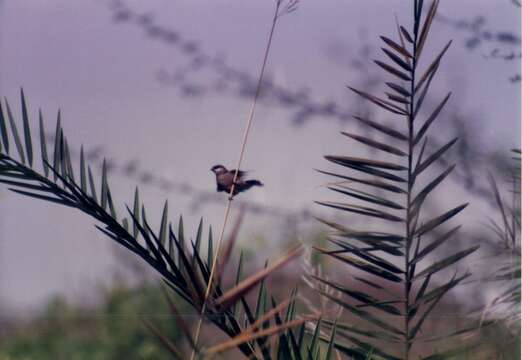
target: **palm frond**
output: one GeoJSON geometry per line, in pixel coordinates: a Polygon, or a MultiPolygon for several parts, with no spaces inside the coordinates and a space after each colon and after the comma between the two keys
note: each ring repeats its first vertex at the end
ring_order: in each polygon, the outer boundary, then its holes
{"type": "MultiPolygon", "coordinates": [[[[127,215],[119,219],[112,189],[109,183],[109,172],[107,162],[103,163],[101,177],[97,181],[81,146],[78,183],[67,140],[62,125],[61,114],[59,110],[56,124],[52,164],[48,157],[45,126],[42,112],[39,110],[39,131],[41,170],[37,168],[31,135],[29,114],[25,95],[22,90],[21,96],[24,142],[20,138],[15,118],[9,103],[5,100],[7,115],[11,132],[9,136],[3,111],[0,107],[0,183],[4,184],[15,193],[36,199],[73,208],[82,212],[97,221],[96,228],[108,237],[138,256],[161,275],[167,287],[197,311],[201,311],[204,301],[204,291],[209,282],[213,258],[212,232],[207,235],[208,254],[203,255],[201,246],[204,242],[203,221],[199,225],[194,239],[187,243],[182,217],[180,217],[176,231],[169,221],[169,205],[165,202],[157,231],[151,226],[137,187],[132,200],[132,208],[126,206],[127,215]],[[17,147],[18,159],[8,152],[10,140],[17,147]]],[[[266,340],[273,335],[285,336],[287,343],[292,341],[287,329],[311,321],[314,317],[296,319],[292,313],[280,321],[275,318],[276,310],[266,312],[268,290],[261,285],[262,300],[253,314],[245,298],[266,278],[298,256],[301,248],[293,248],[289,253],[259,272],[240,280],[241,261],[236,284],[224,289],[221,282],[215,282],[203,315],[230,338],[225,347],[237,347],[244,355],[253,359],[273,359],[266,340]],[[246,323],[239,323],[240,318],[247,319],[246,323]]],[[[151,323],[144,323],[175,358],[185,358],[178,348],[151,323]]],[[[177,318],[191,346],[197,345],[189,335],[188,325],[177,318]]],[[[235,239],[230,239],[224,265],[233,251],[235,239]]],[[[273,306],[280,311],[288,303],[277,304],[273,306]]],[[[209,348],[211,352],[220,352],[220,346],[209,348]]],[[[177,315],[177,311],[169,299],[170,309],[177,315]]],[[[233,238],[237,237],[239,223],[234,230],[233,238]]],[[[293,299],[289,306],[295,310],[295,304],[293,299]]]]}
{"type": "MultiPolygon", "coordinates": [[[[341,323],[336,324],[336,339],[342,338],[345,342],[336,341],[336,349],[357,359],[370,351],[375,358],[408,358],[428,318],[446,294],[460,284],[469,274],[460,275],[456,273],[449,282],[438,286],[438,276],[476,251],[479,246],[472,246],[437,257],[433,257],[461,227],[453,226],[451,230],[438,234],[439,230],[451,222],[468,204],[458,205],[435,216],[427,216],[423,213],[424,205],[433,192],[451,173],[455,166],[451,166],[437,176],[431,177],[430,171],[454,146],[458,139],[452,139],[436,149],[430,149],[427,136],[448,103],[451,91],[422,119],[426,101],[451,42],[450,40],[428,64],[425,70],[420,69],[420,58],[427,44],[439,1],[432,0],[423,19],[423,0],[415,0],[413,8],[413,29],[408,29],[397,22],[398,41],[387,35],[380,36],[385,45],[382,49],[388,63],[378,59],[374,62],[392,79],[384,84],[394,92],[385,92],[386,98],[350,87],[356,94],[383,111],[396,116],[403,129],[398,125],[392,129],[375,121],[356,115],[360,123],[378,131],[384,141],[344,131],[343,135],[386,156],[386,160],[345,155],[329,155],[324,158],[349,172],[319,171],[324,174],[347,180],[350,184],[337,184],[326,186],[341,198],[347,197],[354,202],[334,201],[315,201],[320,205],[365,219],[368,229],[364,231],[356,231],[341,224],[320,220],[334,230],[329,239],[334,249],[315,247],[318,252],[361,272],[365,276],[356,278],[371,288],[367,290],[355,289],[324,277],[315,277],[316,280],[340,292],[339,298],[320,290],[322,295],[366,322],[369,328],[361,329],[341,323]],[[403,346],[400,356],[382,345],[383,341],[403,346]],[[387,289],[392,284],[403,288],[401,296],[390,297],[387,289]],[[381,319],[382,315],[403,317],[404,321],[387,322],[381,319]],[[379,228],[394,229],[387,232],[370,230],[380,222],[379,228]],[[352,176],[353,172],[364,173],[365,179],[352,176]],[[393,262],[387,261],[392,256],[393,262]]],[[[324,323],[332,325],[335,321],[326,319],[324,323]]],[[[477,324],[470,328],[477,329],[477,324]]]]}

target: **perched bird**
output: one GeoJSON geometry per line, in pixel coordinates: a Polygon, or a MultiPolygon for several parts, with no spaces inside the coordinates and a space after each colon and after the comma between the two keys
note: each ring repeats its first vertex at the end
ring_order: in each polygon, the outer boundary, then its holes
{"type": "MultiPolygon", "coordinates": [[[[236,170],[228,170],[222,165],[215,165],[210,169],[216,176],[217,192],[225,192],[230,193],[232,186],[236,170]]],[[[246,171],[237,170],[237,175],[233,196],[239,193],[247,190],[254,186],[264,186],[259,180],[245,180],[246,171]]]]}

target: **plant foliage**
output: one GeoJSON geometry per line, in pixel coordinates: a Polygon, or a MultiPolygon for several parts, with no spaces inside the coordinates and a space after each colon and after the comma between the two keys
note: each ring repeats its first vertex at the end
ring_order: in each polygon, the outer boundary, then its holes
{"type": "MultiPolygon", "coordinates": [[[[21,98],[22,126],[20,131],[12,107],[6,98],[0,106],[0,182],[8,186],[9,190],[25,196],[69,207],[82,212],[99,222],[95,227],[104,234],[142,259],[160,275],[168,288],[199,313],[203,306],[205,289],[208,284],[214,249],[211,228],[205,241],[204,236],[203,221],[199,224],[195,237],[189,240],[185,232],[181,215],[176,227],[169,220],[169,205],[165,202],[159,228],[153,230],[137,187],[131,205],[126,205],[125,216],[119,216],[110,185],[107,167],[104,161],[101,177],[97,180],[81,148],[79,169],[75,167],[71,160],[68,142],[62,127],[60,111],[57,116],[53,149],[48,149],[43,114],[39,110],[39,130],[40,166],[37,166],[26,98],[22,89],[21,98]],[[203,250],[202,242],[206,242],[206,251],[203,250]]],[[[206,305],[204,317],[229,337],[227,341],[196,350],[202,355],[213,355],[232,348],[237,348],[246,356],[253,359],[272,359],[283,351],[300,360],[306,351],[304,336],[296,337],[290,328],[301,327],[301,335],[306,322],[314,319],[317,315],[295,316],[295,292],[288,300],[277,302],[263,283],[267,277],[301,254],[301,247],[295,247],[256,273],[246,276],[242,272],[242,261],[240,261],[235,276],[237,281],[228,288],[223,287],[221,279],[237,235],[235,230],[224,252],[227,256],[217,259],[220,263],[206,305]],[[255,307],[251,306],[245,297],[257,287],[258,291],[255,307]],[[268,341],[272,336],[277,338],[275,346],[268,341]]],[[[176,359],[185,359],[184,354],[150,322],[144,324],[154,333],[176,359]]],[[[171,310],[188,343],[194,345],[189,324],[185,323],[176,308],[173,301],[169,301],[171,310]]]]}
{"type": "MultiPolygon", "coordinates": [[[[454,226],[448,230],[439,231],[468,205],[463,203],[430,218],[422,213],[426,202],[454,169],[455,164],[433,176],[427,170],[450,150],[458,139],[451,139],[439,148],[429,150],[428,136],[450,98],[451,92],[441,98],[434,108],[429,110],[427,116],[420,115],[426,110],[425,101],[443,58],[451,44],[450,40],[422,70],[420,59],[424,54],[439,1],[434,0],[427,8],[423,0],[414,0],[412,29],[397,24],[397,36],[381,36],[385,60],[374,61],[390,78],[385,95],[382,97],[349,87],[355,93],[390,115],[395,116],[399,129],[356,115],[355,119],[379,132],[383,140],[377,140],[346,132],[341,133],[350,139],[382,154],[385,160],[333,155],[325,156],[326,160],[350,171],[349,175],[338,172],[320,172],[343,180],[327,187],[349,201],[335,202],[319,201],[320,205],[362,217],[377,230],[357,229],[323,220],[333,231],[329,240],[335,249],[317,248],[319,252],[366,274],[365,284],[369,290],[355,289],[325,278],[317,279],[342,293],[340,298],[322,291],[324,296],[343,307],[345,312],[366,322],[370,329],[364,330],[346,323],[337,323],[335,348],[354,359],[364,359],[370,349],[374,358],[395,359],[411,358],[415,344],[436,339],[445,341],[452,337],[472,331],[475,327],[436,337],[423,330],[426,321],[445,295],[471,275],[467,272],[455,273],[444,280],[439,276],[478,249],[477,245],[431,260],[447,241],[453,241],[460,226],[454,226]],[[387,289],[400,287],[403,295],[389,293],[387,289]]],[[[442,358],[443,354],[437,353],[422,359],[442,358]]],[[[333,321],[323,321],[332,327],[333,321]]]]}
{"type": "Polygon", "coordinates": [[[511,200],[510,204],[505,202],[494,177],[490,173],[489,180],[501,222],[490,219],[489,227],[496,240],[496,244],[500,250],[493,258],[495,266],[492,272],[482,279],[483,282],[492,282],[499,286],[500,293],[487,305],[482,314],[483,319],[492,316],[494,321],[502,321],[514,332],[516,337],[520,337],[520,327],[521,311],[520,307],[521,297],[521,220],[520,193],[521,186],[520,177],[521,153],[520,149],[512,149],[512,156],[515,165],[509,170],[508,179],[510,183],[511,200]]]}

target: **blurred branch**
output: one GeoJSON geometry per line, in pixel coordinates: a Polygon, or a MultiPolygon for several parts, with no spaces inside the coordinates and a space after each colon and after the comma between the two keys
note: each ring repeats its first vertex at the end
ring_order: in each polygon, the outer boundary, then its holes
{"type": "MultiPolygon", "coordinates": [[[[457,30],[468,32],[470,34],[465,43],[465,47],[470,50],[474,50],[478,48],[483,44],[488,43],[493,44],[495,47],[489,50],[489,53],[485,54],[484,58],[508,61],[514,61],[522,57],[522,52],[520,51],[521,43],[521,39],[519,35],[512,31],[493,30],[486,27],[486,18],[483,16],[477,16],[471,20],[456,19],[440,14],[435,17],[438,22],[452,27],[457,30]]],[[[510,82],[515,83],[520,82],[521,78],[519,72],[509,78],[510,82]]],[[[520,7],[520,2],[517,0],[512,0],[512,3],[520,7]]]]}
{"type": "Polygon", "coordinates": [[[521,47],[521,39],[519,35],[509,31],[494,30],[486,28],[486,18],[483,16],[477,16],[471,20],[455,19],[439,13],[435,18],[440,23],[451,26],[457,30],[466,31],[472,35],[466,42],[466,47],[471,50],[477,48],[483,42],[487,42],[496,43],[503,46],[507,46],[519,48],[521,47]]]}
{"type": "MultiPolygon", "coordinates": [[[[180,31],[158,24],[152,15],[136,12],[119,0],[115,0],[112,4],[113,19],[117,23],[128,23],[139,27],[151,38],[174,48],[186,59],[186,64],[171,71],[163,69],[158,72],[158,80],[163,84],[173,86],[181,91],[181,96],[200,97],[212,94],[229,95],[250,100],[254,96],[257,79],[250,74],[226,62],[225,57],[219,54],[213,55],[204,49],[201,44],[184,36],[180,31]],[[196,78],[204,72],[208,76],[204,83],[196,78]]],[[[291,89],[275,84],[268,73],[262,87],[259,100],[267,104],[281,107],[292,111],[292,123],[297,126],[303,126],[311,120],[326,121],[335,121],[342,125],[353,124],[365,132],[365,136],[370,137],[372,130],[352,118],[353,114],[370,117],[375,114],[373,109],[363,102],[357,100],[347,106],[340,105],[336,100],[318,101],[307,88],[291,89]]],[[[368,67],[373,49],[364,41],[365,33],[361,30],[360,35],[364,42],[356,55],[349,54],[348,60],[336,43],[329,53],[362,75],[358,87],[367,93],[375,90],[382,78],[368,67]]],[[[220,198],[213,192],[191,191],[190,184],[171,182],[148,172],[139,170],[137,162],[129,162],[130,169],[138,173],[143,183],[160,187],[164,190],[185,193],[193,197],[192,208],[196,208],[202,204],[218,202],[220,198]]],[[[438,15],[434,18],[443,23],[478,33],[482,36],[497,42],[514,45],[521,39],[510,33],[486,31],[482,29],[485,19],[480,17],[471,22],[451,19],[442,15],[438,15]]],[[[458,183],[473,195],[478,196],[494,205],[487,185],[474,181],[484,175],[474,166],[462,166],[451,175],[458,183]]],[[[465,129],[465,119],[457,115],[453,115],[454,121],[459,130],[460,146],[455,160],[463,164],[470,164],[470,158],[484,160],[484,154],[480,152],[480,141],[467,135],[469,131],[465,129]]],[[[260,206],[253,206],[245,210],[265,213],[260,206]]],[[[430,138],[431,147],[439,145],[437,139],[430,138]]],[[[517,74],[512,77],[512,81],[517,81],[521,77],[517,74]]],[[[278,211],[268,211],[277,216],[282,213],[278,211]]],[[[494,161],[486,166],[496,166],[494,161]]],[[[124,176],[134,176],[128,173],[124,176]]]]}
{"type": "MultiPolygon", "coordinates": [[[[158,24],[152,15],[135,12],[121,1],[114,1],[112,4],[113,18],[116,23],[128,23],[140,27],[151,38],[177,49],[181,55],[187,59],[187,64],[172,71],[161,69],[157,74],[157,78],[161,83],[178,88],[183,96],[195,97],[207,95],[211,93],[228,94],[242,98],[251,99],[255,93],[257,81],[256,77],[227,63],[224,56],[220,54],[211,54],[207,51],[196,41],[186,38],[180,31],[158,24]],[[198,82],[196,77],[204,71],[208,73],[210,80],[206,80],[207,85],[198,82]]],[[[292,120],[295,125],[302,125],[313,117],[333,119],[343,123],[349,121],[351,113],[347,108],[342,108],[334,100],[318,101],[310,98],[309,89],[304,87],[295,91],[275,84],[270,74],[266,74],[262,84],[259,100],[266,103],[292,109],[294,113],[292,120]]]]}
{"type": "MultiPolygon", "coordinates": [[[[190,183],[186,181],[176,181],[143,169],[136,159],[120,163],[111,159],[103,147],[97,147],[92,150],[85,153],[85,158],[90,161],[93,165],[101,169],[103,165],[103,158],[107,159],[106,164],[107,173],[113,175],[136,181],[141,185],[152,187],[167,193],[173,193],[189,197],[191,199],[189,207],[190,212],[194,213],[204,206],[209,204],[222,205],[223,201],[223,197],[214,191],[203,190],[195,187],[190,183]]],[[[310,217],[310,213],[307,209],[303,209],[294,211],[275,206],[266,205],[246,200],[236,200],[239,206],[243,207],[245,211],[255,214],[287,219],[301,219],[305,220],[310,217]]],[[[79,159],[81,152],[70,145],[69,151],[72,159],[79,159]]],[[[48,144],[54,144],[54,134],[47,134],[48,144]]]]}

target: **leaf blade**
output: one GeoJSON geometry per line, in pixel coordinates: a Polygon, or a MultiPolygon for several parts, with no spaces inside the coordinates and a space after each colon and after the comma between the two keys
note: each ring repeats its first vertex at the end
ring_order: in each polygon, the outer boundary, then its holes
{"type": "Polygon", "coordinates": [[[43,115],[41,109],[39,111],[39,119],[40,141],[40,146],[42,161],[42,165],[46,179],[48,177],[49,173],[48,163],[49,163],[48,155],[46,138],[44,126],[43,121],[43,115]]]}
{"type": "Polygon", "coordinates": [[[465,208],[467,207],[469,203],[465,203],[450,210],[432,219],[423,225],[415,232],[415,236],[421,236],[426,233],[450,219],[459,213],[465,208]]]}
{"type": "Polygon", "coordinates": [[[61,112],[59,109],[57,116],[56,128],[55,131],[53,161],[53,168],[57,171],[55,172],[54,173],[54,182],[58,181],[57,180],[57,175],[60,171],[60,166],[61,162],[60,155],[61,153],[60,144],[61,124],[61,112]]]}
{"type": "Polygon", "coordinates": [[[414,143],[415,146],[422,138],[430,126],[437,117],[443,108],[450,97],[451,96],[451,92],[446,95],[446,96],[442,101],[431,114],[422,126],[415,136],[414,143]]]}
{"type": "MultiPolygon", "coordinates": [[[[408,137],[400,132],[396,130],[386,126],[370,120],[357,116],[353,116],[355,119],[376,130],[377,130],[382,133],[402,141],[407,141],[408,137]]],[[[393,84],[391,83],[386,83],[389,84],[393,84]]],[[[408,95],[409,97],[409,92],[408,95]]]]}
{"type": "Polygon", "coordinates": [[[434,263],[427,268],[416,275],[412,280],[416,280],[425,276],[429,274],[431,275],[450,266],[460,260],[474,252],[481,246],[477,245],[458,252],[441,260],[434,263]]]}
{"type": "Polygon", "coordinates": [[[343,131],[340,133],[359,142],[369,146],[373,148],[402,157],[407,155],[405,152],[393,146],[373,140],[368,138],[351,133],[343,131]]]}
{"type": "Polygon", "coordinates": [[[5,151],[6,154],[9,154],[9,138],[7,129],[6,122],[4,115],[4,113],[1,100],[0,101],[0,133],[5,151]]]}
{"type": "Polygon", "coordinates": [[[23,145],[22,145],[14,117],[7,99],[4,98],[11,130],[15,144],[16,147],[22,163],[25,164],[26,162],[23,145]]]}
{"type": "Polygon", "coordinates": [[[27,105],[23,89],[21,89],[21,96],[22,116],[24,133],[24,137],[27,157],[28,163],[31,168],[33,164],[33,148],[32,143],[30,126],[29,122],[28,115],[27,105]]]}

